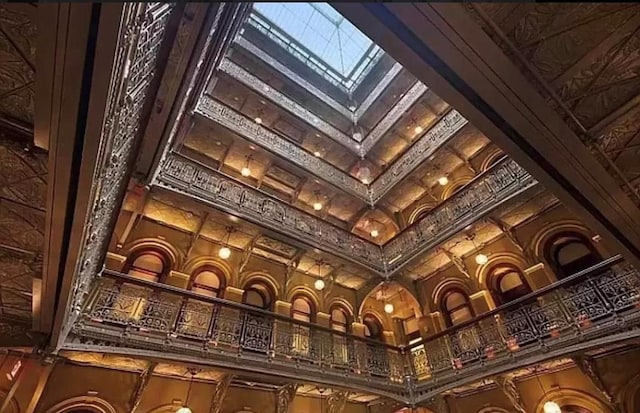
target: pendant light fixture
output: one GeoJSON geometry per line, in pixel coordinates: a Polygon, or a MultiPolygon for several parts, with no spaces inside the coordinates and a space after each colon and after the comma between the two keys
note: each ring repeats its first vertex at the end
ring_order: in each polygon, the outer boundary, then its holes
{"type": "Polygon", "coordinates": [[[385,303],[383,308],[384,308],[385,313],[390,314],[392,314],[395,310],[394,305],[390,302],[388,302],[389,297],[388,292],[388,285],[386,281],[385,281],[382,286],[382,299],[385,303]]]}
{"type": "Polygon", "coordinates": [[[316,190],[315,190],[313,194],[314,194],[312,207],[315,211],[319,211],[322,210],[323,206],[322,202],[321,201],[321,196],[320,191],[316,190]]]}
{"type": "Polygon", "coordinates": [[[252,156],[251,155],[247,155],[246,157],[246,161],[244,166],[241,170],[241,175],[245,177],[247,177],[251,176],[251,173],[250,164],[252,160],[252,156]]]}
{"type": "Polygon", "coordinates": [[[197,374],[197,370],[193,369],[189,369],[189,372],[191,375],[188,386],[188,388],[185,400],[183,404],[176,412],[177,413],[192,413],[192,411],[188,406],[188,401],[194,376],[197,374]]]}
{"type": "Polygon", "coordinates": [[[486,254],[479,252],[478,248],[475,242],[475,234],[468,234],[467,237],[472,243],[474,247],[474,251],[476,252],[475,261],[478,265],[483,265],[487,264],[488,260],[488,256],[486,254]]]}
{"type": "MultiPolygon", "coordinates": [[[[549,400],[544,403],[543,408],[543,412],[546,413],[562,413],[561,408],[558,403],[552,400],[549,400]]],[[[537,371],[536,372],[536,378],[541,389],[543,394],[543,397],[545,397],[546,393],[539,377],[539,375],[537,371]]]]}
{"type": "Polygon", "coordinates": [[[315,266],[319,267],[318,268],[317,274],[317,278],[314,283],[314,288],[319,291],[323,290],[325,288],[326,284],[322,276],[322,267],[324,263],[320,260],[316,260],[314,264],[311,268],[312,271],[315,266]]]}
{"type": "Polygon", "coordinates": [[[227,227],[226,230],[226,235],[223,241],[223,246],[219,249],[218,254],[219,257],[224,260],[228,259],[231,255],[231,250],[228,245],[229,245],[230,235],[236,230],[232,227],[227,227]]]}

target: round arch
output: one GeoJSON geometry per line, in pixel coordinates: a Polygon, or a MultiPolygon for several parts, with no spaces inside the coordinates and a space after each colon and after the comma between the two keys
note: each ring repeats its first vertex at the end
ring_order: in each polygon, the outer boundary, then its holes
{"type": "Polygon", "coordinates": [[[412,225],[414,223],[420,218],[422,214],[429,211],[433,209],[433,208],[438,204],[430,202],[432,203],[425,203],[418,206],[413,210],[409,216],[408,221],[408,225],[412,225]]]}
{"type": "Polygon", "coordinates": [[[528,266],[524,257],[518,254],[510,252],[504,252],[500,253],[493,253],[489,255],[489,258],[486,264],[480,265],[476,268],[475,276],[481,288],[488,290],[489,287],[487,283],[487,279],[490,274],[491,269],[500,264],[506,264],[514,266],[524,272],[527,267],[528,266]]]}
{"type": "Polygon", "coordinates": [[[163,240],[156,238],[141,238],[129,243],[123,247],[121,254],[127,257],[127,261],[133,256],[145,250],[155,250],[160,252],[168,258],[169,262],[169,270],[174,270],[180,268],[182,263],[182,258],[180,252],[171,244],[163,240]]]}
{"type": "Polygon", "coordinates": [[[95,413],[116,413],[116,409],[104,399],[93,396],[80,396],[76,397],[70,398],[58,403],[47,410],[46,413],[63,413],[70,412],[74,410],[88,410],[95,413]]]}
{"type": "Polygon", "coordinates": [[[560,407],[571,405],[581,407],[589,410],[594,413],[614,413],[605,402],[584,391],[573,389],[564,389],[560,388],[551,391],[545,394],[538,402],[536,406],[535,413],[544,413],[543,407],[545,402],[553,400],[560,405],[560,407]]]}
{"type": "Polygon", "coordinates": [[[493,148],[495,149],[488,154],[487,154],[485,158],[481,163],[480,167],[480,171],[483,172],[487,170],[501,159],[504,155],[504,153],[498,148],[493,148]]]}
{"type": "MultiPolygon", "coordinates": [[[[6,413],[20,413],[20,409],[15,397],[12,397],[7,407],[6,413]]],[[[6,391],[0,391],[0,397],[3,401],[7,395],[6,391]]]]}
{"type": "Polygon", "coordinates": [[[443,191],[441,196],[442,200],[448,199],[453,193],[473,179],[473,176],[463,176],[450,181],[443,191]]]}
{"type": "Polygon", "coordinates": [[[220,270],[225,278],[224,283],[225,286],[234,286],[235,288],[233,277],[233,271],[227,262],[213,257],[205,256],[207,257],[200,257],[192,259],[185,263],[183,270],[183,272],[190,275],[190,283],[199,270],[205,267],[214,267],[220,270]]]}
{"type": "MultiPolygon", "coordinates": [[[[371,311],[370,305],[370,300],[376,300],[374,296],[377,292],[384,284],[384,282],[380,282],[369,291],[362,300],[360,305],[358,309],[358,316],[361,320],[363,315],[365,311],[371,311]]],[[[404,286],[396,282],[393,282],[394,285],[402,289],[404,294],[406,294],[405,297],[408,297],[411,302],[418,310],[421,315],[423,314],[423,307],[420,303],[418,299],[404,286]]],[[[383,316],[382,319],[386,319],[383,316]]]]}
{"type": "Polygon", "coordinates": [[[631,379],[624,387],[621,393],[620,399],[622,403],[628,412],[637,412],[640,408],[640,373],[631,379]]]}
{"type": "Polygon", "coordinates": [[[509,411],[502,408],[490,406],[481,409],[476,413],[510,413],[509,411]]]}
{"type": "Polygon", "coordinates": [[[274,300],[281,300],[280,291],[277,281],[270,274],[263,272],[253,272],[243,276],[242,289],[247,289],[245,288],[253,283],[262,283],[269,287],[274,295],[274,300]]]}
{"type": "Polygon", "coordinates": [[[301,296],[307,299],[311,302],[313,308],[316,312],[323,311],[320,304],[320,300],[316,291],[308,286],[297,286],[292,288],[287,292],[285,300],[288,302],[293,303],[294,299],[301,296]]]}
{"type": "Polygon", "coordinates": [[[345,299],[341,297],[332,297],[326,304],[327,308],[325,309],[330,312],[333,307],[342,307],[347,313],[352,320],[355,320],[355,317],[353,305],[345,299]]]}
{"type": "Polygon", "coordinates": [[[431,298],[431,307],[440,311],[439,302],[440,304],[443,294],[448,290],[454,288],[461,289],[466,295],[470,297],[472,293],[467,283],[462,280],[458,278],[451,277],[447,277],[439,282],[433,290],[431,298]]]}
{"type": "Polygon", "coordinates": [[[544,226],[534,234],[528,246],[530,253],[540,262],[544,262],[548,265],[544,256],[544,248],[548,240],[560,233],[565,232],[575,232],[589,239],[594,235],[591,231],[580,222],[573,220],[564,220],[550,223],[544,226]]]}

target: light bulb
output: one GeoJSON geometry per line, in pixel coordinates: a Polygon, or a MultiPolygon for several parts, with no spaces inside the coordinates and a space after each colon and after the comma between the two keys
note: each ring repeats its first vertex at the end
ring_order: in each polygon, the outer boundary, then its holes
{"type": "Polygon", "coordinates": [[[371,180],[371,171],[366,165],[362,165],[364,166],[359,167],[356,174],[356,177],[366,184],[369,184],[371,180]]]}
{"type": "Polygon", "coordinates": [[[483,265],[487,263],[488,261],[488,257],[486,254],[480,253],[476,255],[475,260],[478,265],[483,265]]]}
{"type": "Polygon", "coordinates": [[[321,152],[317,151],[315,151],[313,152],[314,156],[319,157],[321,156],[321,152]]]}
{"type": "Polygon", "coordinates": [[[315,202],[313,205],[313,209],[317,211],[323,210],[322,209],[323,207],[321,203],[319,202],[315,202]]]}
{"type": "Polygon", "coordinates": [[[444,186],[448,184],[448,178],[445,176],[441,176],[443,177],[438,178],[438,183],[442,186],[444,186]]]}
{"type": "Polygon", "coordinates": [[[261,117],[258,117],[254,118],[254,120],[257,124],[261,124],[262,123],[262,119],[261,117]]]}
{"type": "Polygon", "coordinates": [[[552,401],[548,401],[543,405],[543,409],[544,413],[562,413],[560,407],[556,402],[552,401]]]}
{"type": "Polygon", "coordinates": [[[218,256],[223,259],[227,259],[229,258],[231,254],[231,249],[226,246],[225,246],[219,249],[218,256]]]}
{"type": "Polygon", "coordinates": [[[376,229],[372,229],[370,233],[371,237],[375,238],[378,237],[379,233],[380,232],[376,229]]]}
{"type": "Polygon", "coordinates": [[[423,129],[421,126],[416,126],[414,129],[415,133],[417,134],[422,133],[423,129]]]}
{"type": "Polygon", "coordinates": [[[394,312],[394,308],[393,304],[389,303],[388,303],[384,305],[384,311],[388,314],[392,314],[394,312]]]}
{"type": "Polygon", "coordinates": [[[358,142],[362,140],[362,134],[359,132],[355,132],[352,136],[354,140],[358,141],[358,142]]]}
{"type": "Polygon", "coordinates": [[[249,177],[251,175],[251,171],[249,167],[247,166],[246,166],[241,169],[241,175],[245,177],[249,177]]]}
{"type": "Polygon", "coordinates": [[[314,288],[319,291],[323,290],[325,286],[325,282],[321,279],[317,279],[314,283],[314,288]]]}
{"type": "Polygon", "coordinates": [[[192,413],[192,410],[187,406],[182,406],[175,412],[178,413],[192,413]]]}

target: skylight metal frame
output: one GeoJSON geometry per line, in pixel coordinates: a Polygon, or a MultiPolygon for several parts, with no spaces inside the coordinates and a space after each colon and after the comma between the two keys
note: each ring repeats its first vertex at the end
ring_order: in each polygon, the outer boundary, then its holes
{"type": "Polygon", "coordinates": [[[275,42],[293,56],[333,85],[337,87],[346,93],[351,97],[351,93],[360,85],[362,81],[384,54],[383,50],[373,42],[362,55],[349,74],[345,76],[340,73],[302,44],[284,31],[268,18],[255,9],[252,9],[248,19],[249,24],[275,42]]]}

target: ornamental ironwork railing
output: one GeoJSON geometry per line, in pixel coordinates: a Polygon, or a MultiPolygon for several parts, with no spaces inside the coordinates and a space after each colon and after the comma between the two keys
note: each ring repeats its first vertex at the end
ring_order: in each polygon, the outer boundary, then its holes
{"type": "Polygon", "coordinates": [[[517,368],[640,336],[640,275],[636,269],[623,263],[619,255],[588,269],[409,346],[393,346],[294,319],[238,303],[204,296],[175,287],[137,279],[127,275],[107,270],[95,283],[80,320],[73,329],[77,337],[115,343],[121,352],[123,347],[172,353],[181,358],[189,356],[221,366],[274,374],[318,382],[340,384],[381,394],[412,404],[420,403],[443,391],[517,368]]]}

